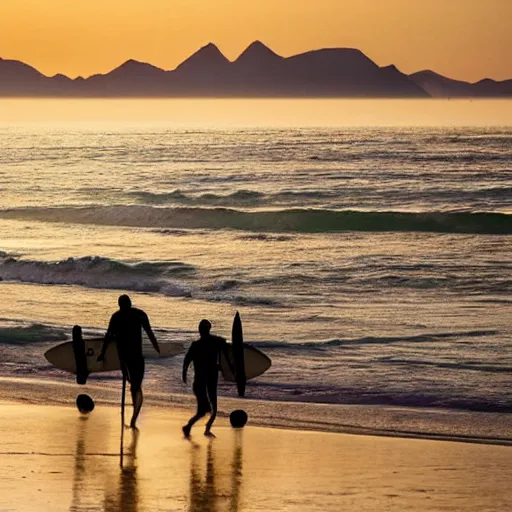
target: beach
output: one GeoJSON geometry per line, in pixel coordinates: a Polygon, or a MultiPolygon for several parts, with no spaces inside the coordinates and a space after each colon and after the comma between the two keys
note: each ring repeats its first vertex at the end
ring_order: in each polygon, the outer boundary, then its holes
{"type": "Polygon", "coordinates": [[[465,1],[349,0],[255,2],[77,1],[3,1],[0,13],[0,512],[512,512],[512,70],[510,64],[512,0],[465,1]]]}
{"type": "Polygon", "coordinates": [[[0,100],[0,190],[0,295],[0,410],[0,511],[119,510],[360,511],[507,511],[512,508],[510,488],[512,432],[510,389],[512,337],[511,325],[512,142],[511,101],[429,100],[19,100],[0,100]],[[119,374],[93,373],[80,389],[73,376],[52,366],[43,356],[49,348],[71,339],[72,327],[80,324],[85,339],[103,337],[120,295],[128,293],[134,306],[146,311],[159,342],[173,345],[175,357],[159,358],[146,339],[145,403],[138,436],[126,430],[122,471],[120,467],[119,374]],[[243,319],[244,340],[273,360],[269,370],[247,383],[246,400],[238,399],[234,385],[219,380],[220,412],[211,443],[196,428],[191,443],[182,439],[181,426],[195,408],[191,389],[180,381],[184,352],[198,336],[198,322],[205,317],[213,323],[212,332],[230,340],[235,312],[243,319]],[[82,417],[73,405],[80,391],[94,397],[96,409],[82,417]],[[235,432],[226,418],[236,407],[248,411],[248,426],[235,432]]]}
{"type": "Polygon", "coordinates": [[[226,418],[220,418],[214,428],[217,438],[212,440],[204,438],[200,424],[193,431],[190,442],[182,438],[181,427],[189,415],[180,409],[148,407],[143,410],[139,432],[124,430],[123,468],[120,468],[120,417],[118,408],[99,404],[92,413],[83,416],[72,406],[48,406],[3,402],[0,406],[0,433],[2,441],[0,451],[0,511],[6,511],[188,511],[338,511],[343,510],[388,511],[507,511],[512,507],[509,485],[512,464],[511,447],[439,441],[365,436],[257,427],[248,424],[244,429],[232,430],[226,418]]]}

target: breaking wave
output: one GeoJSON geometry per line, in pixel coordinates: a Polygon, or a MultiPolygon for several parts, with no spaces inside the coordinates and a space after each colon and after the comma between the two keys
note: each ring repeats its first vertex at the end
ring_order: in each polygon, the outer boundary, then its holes
{"type": "Polygon", "coordinates": [[[477,234],[512,234],[512,215],[503,213],[479,212],[443,212],[437,211],[421,212],[370,211],[315,209],[306,209],[302,208],[267,211],[247,211],[225,208],[131,206],[112,206],[35,208],[24,208],[0,210],[3,218],[26,219],[56,222],[103,225],[162,228],[201,229],[230,229],[257,232],[284,233],[289,232],[316,233],[351,231],[384,232],[423,232],[477,234]]]}
{"type": "Polygon", "coordinates": [[[227,195],[223,195],[211,193],[206,193],[196,196],[187,195],[179,190],[175,190],[167,193],[156,193],[141,191],[128,192],[128,196],[134,198],[139,202],[145,204],[176,204],[191,205],[195,204],[200,205],[221,205],[225,206],[240,205],[256,205],[264,202],[266,195],[260,192],[249,190],[239,190],[227,195]]]}
{"type": "MultiPolygon", "coordinates": [[[[472,190],[460,189],[451,184],[437,187],[425,187],[419,190],[395,188],[393,186],[385,187],[381,185],[358,187],[354,185],[347,187],[300,189],[285,189],[271,193],[245,189],[238,190],[228,194],[205,193],[197,194],[186,193],[178,189],[168,192],[158,193],[146,191],[131,191],[125,195],[140,205],[196,207],[202,206],[235,208],[240,207],[288,208],[308,206],[317,208],[326,207],[338,209],[350,209],[362,201],[364,205],[368,205],[370,200],[380,199],[380,203],[389,205],[392,209],[394,204],[427,203],[431,205],[441,205],[445,209],[472,206],[475,210],[480,205],[497,204],[498,210],[511,203],[506,199],[512,197],[512,187],[505,185],[485,186],[472,190]]],[[[342,179],[337,174],[336,179],[342,179]]]]}
{"type": "Polygon", "coordinates": [[[193,266],[184,263],[172,261],[168,262],[143,262],[131,264],[112,259],[95,256],[88,256],[79,258],[69,258],[58,261],[42,261],[26,260],[9,257],[0,260],[0,279],[27,283],[83,286],[91,288],[119,289],[143,292],[157,292],[172,296],[187,296],[191,294],[184,285],[175,283],[171,279],[178,276],[182,277],[195,271],[193,266]]]}
{"type": "Polygon", "coordinates": [[[36,323],[29,325],[16,325],[0,326],[0,344],[13,345],[22,345],[40,342],[49,342],[64,341],[68,339],[65,328],[59,327],[54,327],[36,323]]]}
{"type": "Polygon", "coordinates": [[[225,279],[202,288],[197,286],[193,278],[196,271],[194,266],[182,262],[167,261],[129,263],[97,256],[91,256],[54,261],[26,260],[5,255],[3,260],[0,256],[0,280],[47,285],[71,285],[97,289],[126,290],[130,291],[152,293],[175,297],[193,297],[212,302],[223,302],[235,305],[280,307],[282,303],[270,297],[247,295],[231,292],[243,283],[232,279],[225,279]]]}

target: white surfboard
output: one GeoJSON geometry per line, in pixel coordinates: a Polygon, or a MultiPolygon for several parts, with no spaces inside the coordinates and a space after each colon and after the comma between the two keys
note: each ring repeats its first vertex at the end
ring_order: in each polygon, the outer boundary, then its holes
{"type": "MultiPolygon", "coordinates": [[[[247,380],[252,379],[259,376],[268,370],[271,366],[271,359],[258,349],[244,342],[244,357],[245,375],[247,380]]],[[[231,371],[223,353],[222,352],[220,362],[222,375],[225,381],[234,382],[236,381],[231,371]]],[[[232,361],[233,360],[232,351],[232,345],[228,342],[228,353],[232,361]]]]}
{"type": "MultiPolygon", "coordinates": [[[[116,346],[114,341],[108,345],[104,361],[98,362],[97,358],[101,352],[103,344],[103,338],[84,339],[87,363],[87,368],[90,373],[101,372],[116,371],[121,369],[116,346]]],[[[76,366],[72,342],[64,342],[50,349],[44,354],[46,359],[54,366],[65,371],[76,374],[76,366]]],[[[179,343],[159,343],[160,351],[159,355],[152,346],[143,345],[143,356],[149,358],[163,358],[170,357],[184,352],[184,346],[179,343]]]]}

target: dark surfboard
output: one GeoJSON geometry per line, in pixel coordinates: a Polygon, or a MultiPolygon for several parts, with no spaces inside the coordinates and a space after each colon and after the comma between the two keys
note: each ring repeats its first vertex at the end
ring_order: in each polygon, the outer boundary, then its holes
{"type": "Polygon", "coordinates": [[[82,336],[82,330],[80,326],[74,325],[72,332],[72,345],[73,351],[76,367],[76,379],[77,383],[82,385],[86,384],[87,378],[89,374],[87,363],[86,350],[85,343],[82,336]]]}
{"type": "Polygon", "coordinates": [[[244,355],[243,333],[241,320],[240,317],[239,312],[236,312],[233,322],[232,331],[232,346],[233,358],[236,371],[236,382],[238,395],[242,397],[245,395],[246,379],[244,355]]]}

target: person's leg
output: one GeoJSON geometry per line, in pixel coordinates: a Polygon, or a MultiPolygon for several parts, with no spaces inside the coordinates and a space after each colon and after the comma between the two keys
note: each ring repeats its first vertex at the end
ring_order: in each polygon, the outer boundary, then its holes
{"type": "Polygon", "coordinates": [[[209,402],[211,406],[211,412],[210,417],[206,425],[204,435],[210,437],[215,437],[213,433],[211,432],[211,428],[216,418],[217,412],[217,375],[216,377],[209,380],[207,389],[208,393],[209,402]]]}
{"type": "Polygon", "coordinates": [[[143,393],[141,387],[135,389],[132,385],[131,390],[133,405],[133,413],[132,418],[130,422],[130,428],[134,429],[138,427],[136,427],[136,422],[140,413],[143,403],[143,393]]]}
{"type": "Polygon", "coordinates": [[[195,415],[191,417],[188,423],[182,427],[183,433],[186,438],[190,437],[190,432],[193,425],[200,419],[207,414],[211,410],[209,402],[206,388],[206,384],[201,382],[194,382],[193,386],[193,390],[196,397],[197,403],[197,410],[195,415]]]}
{"type": "MultiPolygon", "coordinates": [[[[130,382],[130,378],[128,366],[124,360],[121,360],[121,368],[123,380],[123,385],[125,385],[125,381],[129,383],[130,382]]],[[[125,408],[125,403],[126,405],[124,394],[124,388],[123,391],[123,401],[122,406],[123,410],[122,411],[122,415],[123,427],[126,427],[126,424],[124,422],[125,412],[124,414],[125,408]]]]}
{"type": "Polygon", "coordinates": [[[136,427],[136,422],[140,413],[143,403],[142,380],[143,382],[145,368],[144,359],[131,363],[133,364],[128,365],[128,373],[130,385],[131,397],[132,395],[133,413],[130,423],[130,428],[135,429],[136,427]]]}

